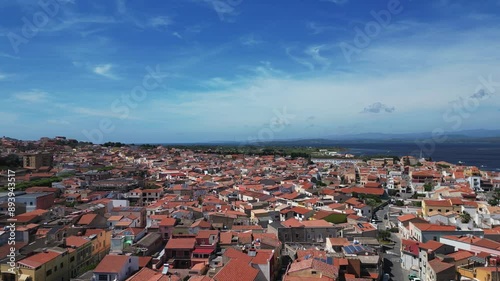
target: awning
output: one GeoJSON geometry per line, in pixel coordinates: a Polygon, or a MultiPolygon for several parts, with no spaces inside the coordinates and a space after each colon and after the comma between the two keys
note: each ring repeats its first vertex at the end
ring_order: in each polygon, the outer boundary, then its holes
{"type": "Polygon", "coordinates": [[[21,275],[18,280],[20,281],[24,281],[31,280],[31,276],[26,274],[21,274],[21,275]]]}
{"type": "Polygon", "coordinates": [[[198,248],[193,251],[193,254],[210,254],[216,250],[213,248],[198,248]]]}
{"type": "Polygon", "coordinates": [[[473,256],[468,259],[471,261],[476,262],[484,264],[486,262],[484,258],[477,256],[473,256]]]}
{"type": "Polygon", "coordinates": [[[419,267],[414,265],[415,266],[411,266],[410,270],[416,271],[419,272],[420,270],[420,268],[419,267]]]}

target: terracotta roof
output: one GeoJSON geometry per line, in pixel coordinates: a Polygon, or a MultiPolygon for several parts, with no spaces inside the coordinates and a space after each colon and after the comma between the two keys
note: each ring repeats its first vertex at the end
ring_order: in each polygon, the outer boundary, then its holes
{"type": "Polygon", "coordinates": [[[97,266],[94,270],[93,272],[96,273],[119,273],[127,262],[128,262],[130,257],[129,256],[119,255],[106,255],[97,266]]]}
{"type": "Polygon", "coordinates": [[[452,258],[456,261],[464,260],[469,258],[473,256],[474,256],[474,254],[470,252],[462,250],[460,250],[454,253],[448,254],[447,256],[452,258]]]}
{"type": "Polygon", "coordinates": [[[426,206],[444,207],[452,207],[452,202],[448,199],[446,200],[423,200],[426,206]]]}
{"type": "Polygon", "coordinates": [[[208,239],[212,235],[218,236],[219,231],[217,230],[200,230],[197,235],[196,238],[201,239],[208,239]]]}
{"type": "Polygon", "coordinates": [[[79,236],[70,236],[66,238],[66,245],[68,246],[72,246],[79,247],[89,242],[90,240],[84,238],[79,236]]]}
{"type": "Polygon", "coordinates": [[[174,218],[163,218],[159,223],[158,225],[160,226],[169,227],[174,226],[176,222],[176,219],[174,218]]]}
{"type": "Polygon", "coordinates": [[[239,259],[231,259],[228,264],[227,264],[213,277],[217,281],[232,281],[236,280],[241,281],[252,281],[256,280],[259,270],[252,267],[246,261],[239,259]]]}
{"type": "Polygon", "coordinates": [[[332,245],[333,246],[346,246],[350,245],[350,242],[346,239],[348,238],[342,238],[338,237],[340,238],[328,238],[328,239],[332,245]]]}
{"type": "Polygon", "coordinates": [[[194,238],[174,238],[169,240],[165,247],[165,249],[194,249],[196,243],[196,239],[194,238]]]}
{"type": "Polygon", "coordinates": [[[303,227],[303,224],[301,222],[294,218],[291,218],[283,222],[281,222],[282,225],[286,227],[290,227],[294,228],[299,227],[303,227]]]}
{"type": "Polygon", "coordinates": [[[439,273],[446,270],[450,268],[454,268],[455,266],[454,264],[446,263],[438,259],[434,259],[428,262],[430,266],[434,271],[435,273],[439,273]]]}
{"type": "Polygon", "coordinates": [[[399,216],[397,219],[401,222],[405,222],[414,218],[416,218],[416,215],[412,214],[407,214],[405,215],[399,216]]]}
{"type": "Polygon", "coordinates": [[[450,225],[441,225],[426,223],[413,223],[414,226],[422,231],[456,231],[456,226],[450,225]]]}
{"type": "Polygon", "coordinates": [[[26,258],[19,261],[20,264],[25,265],[32,268],[35,268],[44,264],[56,258],[60,255],[60,253],[49,251],[45,252],[39,253],[26,258]]]}
{"type": "Polygon", "coordinates": [[[84,214],[80,219],[77,224],[80,225],[87,225],[91,223],[97,216],[97,214],[84,214]]]}
{"type": "Polygon", "coordinates": [[[424,243],[420,243],[419,246],[421,248],[426,250],[430,250],[434,251],[438,249],[443,246],[445,246],[445,244],[432,240],[431,240],[424,243]]]}

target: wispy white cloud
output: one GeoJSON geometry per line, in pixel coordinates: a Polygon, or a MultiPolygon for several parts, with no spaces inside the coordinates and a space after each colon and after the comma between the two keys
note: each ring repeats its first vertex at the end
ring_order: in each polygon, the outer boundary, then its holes
{"type": "Polygon", "coordinates": [[[49,119],[48,118],[47,123],[57,125],[69,125],[72,124],[68,121],[63,119],[49,119]]]}
{"type": "Polygon", "coordinates": [[[117,12],[120,14],[126,14],[127,10],[126,4],[126,0],[117,0],[116,2],[117,8],[117,12]]]}
{"type": "Polygon", "coordinates": [[[254,46],[263,43],[259,36],[258,36],[253,33],[251,34],[250,34],[240,37],[240,43],[246,46],[254,46]]]}
{"type": "Polygon", "coordinates": [[[216,88],[227,87],[234,85],[235,83],[236,82],[232,81],[219,77],[215,77],[203,82],[202,85],[205,86],[212,88],[216,88]]]}
{"type": "Polygon", "coordinates": [[[321,65],[326,68],[327,67],[331,64],[331,60],[321,55],[321,51],[327,48],[329,48],[325,45],[317,45],[315,46],[311,46],[306,49],[305,53],[311,57],[316,63],[321,65]]]}
{"type": "Polygon", "coordinates": [[[347,3],[348,2],[350,1],[348,0],[320,0],[324,2],[329,2],[334,3],[338,5],[342,5],[347,3]]]}
{"type": "Polygon", "coordinates": [[[177,32],[173,32],[172,35],[180,39],[184,38],[177,32]]]}
{"type": "Polygon", "coordinates": [[[332,49],[332,46],[325,44],[321,45],[314,45],[306,47],[303,51],[303,55],[298,55],[292,54],[293,48],[289,47],[285,49],[287,55],[294,61],[300,64],[305,66],[311,70],[315,70],[319,65],[323,69],[328,68],[331,64],[331,59],[326,57],[321,53],[332,49]]]}
{"type": "Polygon", "coordinates": [[[6,76],[8,75],[0,72],[0,81],[7,79],[8,76],[6,76]]]}
{"type": "Polygon", "coordinates": [[[306,27],[312,31],[312,34],[320,34],[324,32],[331,31],[346,31],[346,28],[338,26],[324,25],[314,22],[307,22],[306,25],[306,27]]]}
{"type": "Polygon", "coordinates": [[[93,71],[94,73],[110,79],[118,79],[118,78],[112,71],[112,70],[114,66],[111,64],[99,64],[101,65],[96,65],[93,69],[93,71]]]}
{"type": "Polygon", "coordinates": [[[43,91],[35,89],[32,90],[27,92],[24,92],[16,93],[12,96],[16,99],[24,102],[33,103],[38,103],[45,102],[49,99],[49,94],[43,91]]]}
{"type": "Polygon", "coordinates": [[[313,63],[312,63],[306,59],[302,58],[292,54],[292,50],[295,49],[291,47],[287,47],[285,50],[287,55],[294,61],[304,66],[305,66],[311,70],[314,70],[315,67],[313,63]]]}
{"type": "Polygon", "coordinates": [[[165,29],[171,25],[173,23],[171,18],[167,16],[158,16],[156,17],[150,18],[148,23],[149,23],[150,26],[157,29],[165,29]]]}
{"type": "Polygon", "coordinates": [[[110,24],[115,24],[120,22],[112,16],[92,15],[83,15],[74,13],[66,12],[64,17],[61,19],[52,23],[48,24],[44,27],[39,30],[42,32],[53,33],[57,32],[68,31],[73,31],[78,30],[82,33],[87,35],[93,33],[96,29],[89,29],[89,27],[98,26],[106,26],[110,24]]]}
{"type": "Polygon", "coordinates": [[[0,52],[0,57],[2,57],[12,59],[19,59],[20,57],[8,54],[9,53],[0,52]]]}

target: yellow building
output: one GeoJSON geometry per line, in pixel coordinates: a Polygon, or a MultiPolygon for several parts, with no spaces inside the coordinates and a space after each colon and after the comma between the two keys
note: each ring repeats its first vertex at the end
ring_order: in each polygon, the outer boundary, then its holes
{"type": "Polygon", "coordinates": [[[14,267],[8,264],[1,264],[1,281],[67,281],[78,276],[88,270],[93,266],[98,264],[106,255],[109,252],[111,244],[111,230],[91,229],[86,231],[85,236],[73,236],[67,237],[65,243],[67,248],[61,248],[57,247],[46,249],[41,252],[21,260],[17,261],[14,267]]]}
{"type": "Polygon", "coordinates": [[[91,240],[92,246],[92,263],[96,264],[100,261],[109,253],[111,246],[112,230],[94,229],[88,229],[84,234],[91,240]]]}
{"type": "Polygon", "coordinates": [[[474,267],[469,268],[466,266],[462,267],[458,267],[458,275],[461,277],[466,277],[471,279],[472,280],[481,281],[485,281],[500,280],[500,272],[496,272],[498,271],[496,270],[500,270],[495,267],[480,267],[472,268],[474,267]]]}
{"type": "Polygon", "coordinates": [[[429,213],[435,211],[440,214],[445,214],[451,212],[461,213],[462,207],[464,205],[468,205],[472,206],[477,207],[477,202],[472,202],[464,201],[459,198],[452,198],[454,199],[436,200],[422,200],[422,215],[425,217],[429,216],[429,213]]]}
{"type": "Polygon", "coordinates": [[[53,281],[70,280],[70,267],[68,250],[60,248],[51,248],[23,259],[17,262],[15,268],[8,264],[1,264],[1,277],[3,281],[53,281]]]}

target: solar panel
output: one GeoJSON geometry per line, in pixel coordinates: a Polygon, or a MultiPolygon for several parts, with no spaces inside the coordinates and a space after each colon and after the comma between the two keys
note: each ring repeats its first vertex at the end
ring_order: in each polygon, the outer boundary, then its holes
{"type": "Polygon", "coordinates": [[[350,245],[345,247],[344,246],[344,251],[348,254],[353,254],[354,252],[354,248],[350,245]]]}

